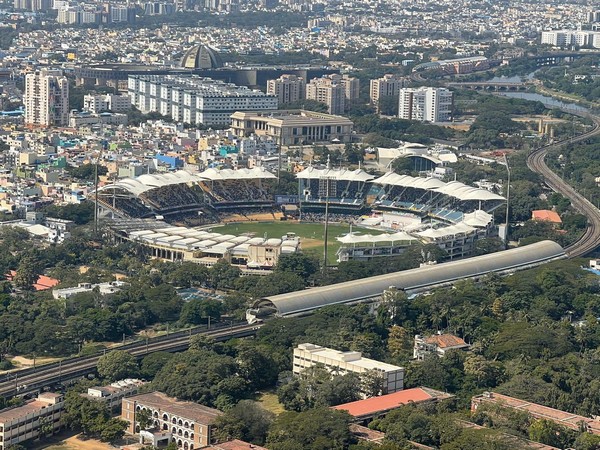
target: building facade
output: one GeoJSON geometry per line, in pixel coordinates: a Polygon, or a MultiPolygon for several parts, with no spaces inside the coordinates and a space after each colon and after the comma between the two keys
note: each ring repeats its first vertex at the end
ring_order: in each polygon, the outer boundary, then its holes
{"type": "Polygon", "coordinates": [[[36,399],[28,401],[21,406],[0,411],[0,450],[4,450],[26,441],[34,440],[42,437],[52,435],[60,429],[61,425],[61,419],[64,403],[64,398],[62,394],[47,392],[39,395],[36,399]]]}
{"type": "Polygon", "coordinates": [[[413,120],[431,122],[446,122],[452,120],[453,98],[453,93],[449,90],[444,88],[423,87],[419,88],[404,88],[399,91],[399,118],[407,120],[413,120]]]}
{"type": "Polygon", "coordinates": [[[306,99],[315,101],[326,104],[328,109],[327,110],[329,114],[342,114],[345,109],[346,89],[342,84],[328,77],[324,77],[322,78],[316,78],[310,81],[306,87],[306,99]]]}
{"type": "Polygon", "coordinates": [[[229,125],[231,121],[231,115],[237,111],[253,111],[276,110],[278,105],[276,96],[236,85],[197,76],[156,75],[130,76],[128,82],[128,90],[133,105],[143,113],[158,112],[177,121],[191,124],[216,125],[229,125]]]}
{"type": "Polygon", "coordinates": [[[36,126],[64,126],[68,125],[69,117],[69,87],[67,78],[63,76],[61,71],[57,70],[43,70],[37,73],[26,75],[24,100],[25,106],[25,124],[36,126]]]}
{"type": "Polygon", "coordinates": [[[267,94],[276,96],[278,100],[279,105],[296,102],[305,98],[306,92],[306,80],[295,75],[285,74],[277,79],[267,81],[267,94]]]}
{"type": "Polygon", "coordinates": [[[214,442],[213,432],[215,421],[222,413],[218,410],[195,403],[180,401],[160,392],[152,392],[147,394],[142,394],[122,399],[122,406],[121,419],[128,423],[127,432],[134,434],[140,434],[143,441],[154,446],[162,446],[174,441],[181,450],[192,450],[205,447],[214,442]],[[152,422],[150,429],[141,430],[137,421],[137,414],[144,410],[150,411],[152,422]]]}
{"type": "Polygon", "coordinates": [[[385,74],[382,78],[376,79],[370,81],[370,99],[372,104],[378,107],[380,99],[383,97],[391,97],[399,95],[401,89],[408,87],[408,79],[404,77],[400,77],[392,74],[385,74]]]}
{"type": "Polygon", "coordinates": [[[362,374],[370,371],[374,371],[380,374],[384,380],[383,389],[384,394],[396,392],[403,389],[404,372],[404,368],[362,357],[362,353],[353,351],[344,352],[308,343],[298,345],[293,352],[293,374],[300,374],[303,370],[317,365],[321,365],[331,372],[336,373],[353,373],[362,374]]]}
{"type": "Polygon", "coordinates": [[[583,30],[554,30],[552,31],[545,31],[541,33],[541,44],[547,44],[556,47],[571,47],[569,46],[600,48],[600,32],[583,30]]]}
{"type": "Polygon", "coordinates": [[[127,95],[103,94],[93,95],[89,94],[84,96],[84,103],[83,110],[93,113],[98,113],[108,111],[117,112],[126,112],[131,109],[131,98],[127,95]]]}
{"type": "Polygon", "coordinates": [[[97,386],[88,388],[87,393],[81,395],[86,398],[105,403],[112,410],[122,405],[123,398],[137,394],[139,388],[145,384],[143,381],[136,379],[125,379],[113,383],[107,386],[97,386]]]}
{"type": "Polygon", "coordinates": [[[231,117],[231,124],[234,135],[241,138],[253,135],[263,136],[271,138],[276,144],[285,146],[292,145],[306,144],[318,142],[352,142],[353,122],[344,117],[323,113],[300,110],[279,110],[266,112],[236,112],[231,117]]]}

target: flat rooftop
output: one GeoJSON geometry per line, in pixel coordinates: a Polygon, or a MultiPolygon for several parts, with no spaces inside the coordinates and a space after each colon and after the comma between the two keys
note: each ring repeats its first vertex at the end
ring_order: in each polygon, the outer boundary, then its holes
{"type": "Polygon", "coordinates": [[[390,372],[404,369],[402,367],[362,357],[361,352],[344,352],[337,350],[319,346],[314,344],[306,343],[305,344],[301,344],[294,350],[299,350],[308,352],[319,357],[341,362],[350,363],[353,365],[364,368],[368,370],[375,369],[382,370],[386,372],[390,372]]]}
{"type": "Polygon", "coordinates": [[[191,420],[207,425],[212,425],[223,412],[196,403],[178,400],[174,398],[170,397],[163,393],[154,391],[150,393],[133,396],[127,399],[145,406],[150,407],[191,420]]]}

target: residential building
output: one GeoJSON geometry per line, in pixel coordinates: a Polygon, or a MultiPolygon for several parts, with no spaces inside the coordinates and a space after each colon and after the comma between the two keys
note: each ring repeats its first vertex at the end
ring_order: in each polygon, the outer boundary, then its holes
{"type": "Polygon", "coordinates": [[[454,350],[461,350],[468,349],[470,346],[462,338],[449,334],[434,334],[436,335],[429,336],[415,335],[413,351],[413,357],[418,360],[423,360],[426,355],[434,354],[441,357],[445,355],[447,351],[454,350]]]}
{"type": "Polygon", "coordinates": [[[0,450],[4,450],[13,447],[26,441],[33,440],[53,434],[61,428],[61,418],[63,410],[64,398],[62,394],[48,392],[40,394],[36,399],[26,401],[24,405],[0,411],[0,450]],[[42,436],[42,428],[46,429],[42,436]]]}
{"type": "Polygon", "coordinates": [[[431,122],[446,122],[452,120],[453,95],[451,91],[444,88],[422,87],[418,88],[404,88],[399,91],[399,118],[407,120],[413,120],[431,122]]]}
{"type": "Polygon", "coordinates": [[[370,359],[362,357],[361,352],[351,351],[344,352],[308,343],[298,345],[293,352],[293,373],[298,374],[307,368],[317,365],[321,365],[330,371],[336,373],[346,373],[350,372],[360,374],[371,371],[379,373],[384,378],[383,394],[391,393],[403,390],[404,368],[370,359]]]}
{"type": "Polygon", "coordinates": [[[107,386],[97,386],[88,388],[87,393],[81,395],[90,399],[100,401],[107,404],[107,405],[111,410],[121,406],[123,398],[137,394],[141,386],[146,383],[137,379],[125,379],[113,383],[107,386]]]}
{"type": "Polygon", "coordinates": [[[556,47],[568,47],[572,46],[581,47],[587,47],[600,48],[600,32],[583,30],[554,30],[552,31],[545,31],[541,33],[541,44],[547,44],[556,47]]]}
{"type": "Polygon", "coordinates": [[[531,220],[536,221],[542,221],[551,223],[555,227],[560,227],[562,223],[560,216],[557,212],[550,210],[532,210],[532,216],[531,220]]]}
{"type": "Polygon", "coordinates": [[[382,416],[395,409],[407,404],[411,404],[432,403],[453,397],[453,395],[425,387],[418,387],[404,390],[386,395],[378,396],[339,405],[331,407],[332,409],[346,411],[358,421],[363,422],[378,417],[382,416]]]}
{"type": "Polygon", "coordinates": [[[212,444],[214,440],[213,433],[215,421],[222,413],[218,410],[201,405],[197,403],[182,401],[172,398],[161,392],[146,393],[122,399],[121,419],[128,422],[127,432],[134,434],[140,433],[141,444],[149,444],[156,447],[166,445],[173,441],[183,450],[192,450],[202,448],[212,444]],[[148,410],[153,420],[153,430],[141,430],[135,416],[142,410],[148,410]]]}
{"type": "Polygon", "coordinates": [[[278,110],[265,112],[258,111],[252,112],[236,112],[231,117],[233,134],[238,137],[248,137],[254,134],[271,138],[276,144],[285,146],[321,142],[352,142],[353,125],[352,121],[344,117],[323,113],[301,110],[278,110]]]}
{"type": "Polygon", "coordinates": [[[407,87],[409,82],[409,78],[389,74],[385,74],[382,78],[376,79],[370,81],[370,99],[372,104],[378,107],[381,97],[388,97],[399,96],[400,90],[407,87]]]}
{"type": "Polygon", "coordinates": [[[162,75],[150,75],[146,76],[130,76],[128,80],[128,90],[133,103],[142,113],[157,112],[170,117],[176,121],[192,124],[215,125],[229,125],[231,121],[231,115],[237,111],[249,111],[276,110],[278,105],[276,96],[232,84],[196,76],[162,75]]]}
{"type": "Polygon", "coordinates": [[[345,109],[346,89],[339,81],[328,77],[312,79],[306,86],[306,99],[317,101],[327,105],[329,114],[342,114],[345,109]]]}
{"type": "Polygon", "coordinates": [[[99,113],[109,111],[116,113],[126,112],[131,109],[131,98],[126,94],[117,95],[113,94],[88,94],[84,96],[84,101],[83,110],[92,113],[99,113]]]}
{"type": "Polygon", "coordinates": [[[277,96],[278,102],[279,105],[296,102],[305,98],[306,94],[306,80],[295,75],[284,74],[277,79],[267,81],[267,94],[277,96]]]}
{"type": "Polygon", "coordinates": [[[25,124],[36,126],[66,126],[68,123],[69,107],[69,87],[67,78],[63,76],[61,71],[43,69],[42,71],[26,75],[24,99],[25,107],[25,124]]]}
{"type": "Polygon", "coordinates": [[[487,403],[494,404],[519,411],[523,411],[538,419],[548,420],[578,432],[583,430],[600,436],[600,420],[597,418],[591,418],[548,407],[528,401],[515,398],[493,392],[484,392],[483,394],[472,397],[471,404],[471,411],[474,412],[482,405],[487,403]]]}

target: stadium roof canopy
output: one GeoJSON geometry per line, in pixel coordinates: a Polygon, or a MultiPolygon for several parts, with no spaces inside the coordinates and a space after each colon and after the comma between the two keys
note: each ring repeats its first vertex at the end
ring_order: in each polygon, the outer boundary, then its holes
{"type": "Polygon", "coordinates": [[[418,241],[418,239],[405,232],[399,232],[390,234],[386,233],[378,235],[350,233],[340,237],[337,237],[336,240],[344,244],[362,244],[386,242],[413,241],[418,241]]]}
{"type": "Polygon", "coordinates": [[[433,190],[458,199],[462,201],[475,200],[487,201],[494,200],[500,200],[504,202],[505,198],[497,194],[491,192],[485,189],[469,186],[457,181],[452,181],[442,186],[433,190]]]}
{"type": "Polygon", "coordinates": [[[426,178],[407,176],[409,175],[400,175],[393,172],[388,172],[380,177],[372,181],[376,184],[388,185],[413,188],[418,189],[432,190],[447,185],[444,182],[436,178],[430,177],[426,178]]]}
{"type": "Polygon", "coordinates": [[[546,240],[526,246],[485,255],[383,275],[294,292],[266,297],[256,301],[253,306],[254,309],[264,308],[266,312],[274,310],[277,316],[301,315],[328,305],[354,303],[381,295],[383,291],[392,287],[408,291],[417,291],[439,286],[463,279],[481,276],[491,272],[503,272],[530,267],[541,262],[564,258],[564,251],[560,245],[555,242],[546,240]]]}
{"type": "Polygon", "coordinates": [[[459,222],[459,223],[435,229],[431,228],[415,233],[418,236],[428,239],[433,240],[446,238],[450,235],[467,234],[474,232],[477,229],[463,222],[459,222]]]}
{"type": "Polygon", "coordinates": [[[211,168],[199,173],[192,173],[185,170],[181,170],[173,172],[157,174],[145,174],[135,178],[126,178],[115,183],[104,186],[98,190],[100,192],[118,189],[127,191],[136,196],[153,189],[166,186],[192,182],[191,183],[204,181],[256,179],[272,179],[277,177],[260,166],[249,169],[244,168],[236,170],[227,169],[219,170],[211,168]]]}
{"type": "Polygon", "coordinates": [[[319,169],[311,166],[296,174],[297,179],[330,179],[342,181],[349,181],[364,182],[372,180],[376,177],[360,169],[354,170],[355,171],[344,169],[319,169]]]}
{"type": "Polygon", "coordinates": [[[470,226],[477,227],[485,227],[491,223],[493,216],[485,211],[481,210],[475,210],[474,212],[463,214],[463,222],[470,226]]]}

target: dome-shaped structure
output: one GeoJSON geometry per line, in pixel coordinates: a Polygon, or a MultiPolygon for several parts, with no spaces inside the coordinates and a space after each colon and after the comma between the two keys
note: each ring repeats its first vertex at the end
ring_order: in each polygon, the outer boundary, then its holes
{"type": "Polygon", "coordinates": [[[199,45],[191,48],[186,52],[181,61],[181,67],[189,69],[213,69],[222,67],[223,65],[220,55],[213,49],[205,45],[199,45]]]}

